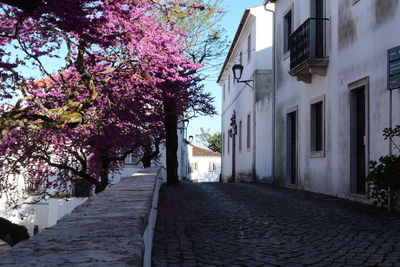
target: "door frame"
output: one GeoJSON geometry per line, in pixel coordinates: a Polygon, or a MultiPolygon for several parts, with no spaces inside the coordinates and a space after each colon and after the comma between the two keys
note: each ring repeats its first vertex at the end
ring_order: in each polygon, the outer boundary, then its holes
{"type": "MultiPolygon", "coordinates": [[[[310,17],[313,18],[317,18],[316,9],[316,1],[319,1],[317,0],[311,0],[310,3],[310,17]]],[[[323,17],[326,17],[326,1],[324,0],[322,0],[322,14],[319,14],[323,17]]]]}
{"type": "Polygon", "coordinates": [[[236,182],[236,134],[233,133],[231,138],[232,140],[232,182],[236,182]]]}
{"type": "Polygon", "coordinates": [[[365,194],[358,194],[354,189],[354,183],[352,175],[352,168],[354,168],[354,165],[352,161],[352,156],[354,152],[352,150],[352,142],[351,144],[352,136],[352,129],[351,125],[352,121],[351,114],[352,110],[351,109],[352,101],[350,93],[355,90],[359,89],[364,86],[365,94],[365,140],[365,175],[367,176],[369,172],[370,150],[370,111],[369,80],[369,76],[368,76],[348,84],[348,95],[349,119],[348,126],[349,124],[348,136],[349,144],[348,148],[349,162],[349,187],[351,195],[358,195],[365,196],[367,193],[367,181],[365,185],[366,190],[365,194]]]}
{"type": "Polygon", "coordinates": [[[285,163],[286,167],[286,176],[285,174],[286,180],[286,184],[292,186],[297,187],[299,183],[299,129],[299,114],[298,105],[296,105],[286,109],[285,116],[285,130],[286,148],[285,159],[286,159],[285,163]],[[291,183],[291,166],[288,165],[289,160],[288,158],[289,154],[291,155],[289,144],[289,141],[291,145],[291,141],[289,137],[288,118],[291,113],[295,113],[296,117],[296,131],[295,135],[296,139],[296,151],[295,160],[296,164],[295,183],[291,183]]]}

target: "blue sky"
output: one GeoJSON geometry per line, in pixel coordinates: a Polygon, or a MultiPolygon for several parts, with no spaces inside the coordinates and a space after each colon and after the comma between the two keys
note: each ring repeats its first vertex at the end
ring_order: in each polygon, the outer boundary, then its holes
{"type": "MultiPolygon", "coordinates": [[[[189,124],[188,131],[188,136],[192,135],[194,137],[200,133],[200,128],[209,129],[213,133],[221,131],[221,120],[220,116],[221,110],[221,90],[219,86],[216,82],[217,77],[211,77],[204,82],[206,90],[212,93],[215,98],[215,105],[219,115],[212,117],[199,117],[191,120],[189,124]]],[[[227,13],[225,15],[222,21],[222,26],[226,29],[229,41],[232,41],[236,32],[245,9],[249,7],[253,7],[258,5],[262,5],[263,0],[224,0],[223,5],[227,13]]],[[[196,145],[201,145],[197,141],[195,137],[193,141],[196,145]]],[[[223,62],[226,59],[222,59],[223,62]]],[[[220,69],[217,72],[219,73],[220,69]]]]}

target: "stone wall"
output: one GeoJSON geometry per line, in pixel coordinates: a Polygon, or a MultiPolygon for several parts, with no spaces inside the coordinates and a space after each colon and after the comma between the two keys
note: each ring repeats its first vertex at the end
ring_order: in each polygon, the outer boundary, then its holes
{"type": "Polygon", "coordinates": [[[154,216],[158,198],[158,190],[165,177],[165,168],[152,167],[125,178],[118,184],[93,197],[78,207],[70,214],[61,219],[56,226],[47,229],[29,240],[19,243],[8,253],[0,256],[0,266],[143,266],[144,255],[151,255],[152,231],[155,221],[154,216]],[[147,247],[145,253],[145,243],[147,247]]]}
{"type": "Polygon", "coordinates": [[[11,248],[7,243],[0,239],[0,254],[3,254],[8,252],[11,248]]]}

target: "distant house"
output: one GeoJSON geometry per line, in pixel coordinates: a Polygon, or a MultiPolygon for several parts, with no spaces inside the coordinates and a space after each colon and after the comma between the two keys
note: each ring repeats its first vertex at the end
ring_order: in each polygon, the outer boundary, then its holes
{"type": "Polygon", "coordinates": [[[221,169],[221,157],[220,153],[211,151],[194,145],[188,142],[187,148],[188,156],[188,179],[194,182],[218,182],[220,177],[221,169]]]}

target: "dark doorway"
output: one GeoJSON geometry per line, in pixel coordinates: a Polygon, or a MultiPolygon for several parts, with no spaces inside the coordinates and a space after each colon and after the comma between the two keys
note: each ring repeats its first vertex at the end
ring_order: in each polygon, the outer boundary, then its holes
{"type": "Polygon", "coordinates": [[[297,184],[297,111],[293,111],[295,112],[288,113],[287,116],[287,176],[289,183],[294,185],[297,184]]]}
{"type": "Polygon", "coordinates": [[[351,189],[352,193],[361,194],[366,194],[366,163],[367,159],[366,152],[367,140],[366,136],[367,132],[366,94],[365,85],[350,91],[350,163],[351,189]]]}

